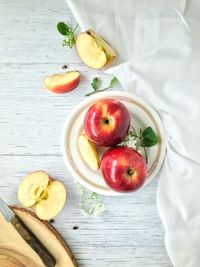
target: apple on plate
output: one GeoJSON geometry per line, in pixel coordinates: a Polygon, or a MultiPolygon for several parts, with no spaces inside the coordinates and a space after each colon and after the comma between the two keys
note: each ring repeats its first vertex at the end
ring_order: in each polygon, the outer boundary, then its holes
{"type": "Polygon", "coordinates": [[[64,185],[60,181],[52,179],[46,172],[42,171],[35,171],[25,176],[20,184],[18,191],[18,198],[22,205],[26,207],[30,207],[34,209],[39,219],[45,220],[49,220],[55,217],[61,210],[64,206],[66,199],[66,190],[64,185]]]}
{"type": "Polygon", "coordinates": [[[99,101],[91,106],[86,113],[84,119],[84,129],[86,134],[91,141],[98,145],[109,147],[109,146],[113,146],[123,141],[129,129],[130,125],[130,115],[126,107],[119,101],[111,98],[107,98],[99,101]]]}
{"type": "Polygon", "coordinates": [[[88,31],[80,33],[77,37],[76,40],[76,46],[77,52],[82,61],[88,66],[95,69],[99,69],[105,66],[111,62],[116,56],[116,54],[114,50],[108,43],[103,40],[101,36],[100,36],[92,30],[88,30],[88,31]]]}
{"type": "Polygon", "coordinates": [[[144,158],[137,151],[132,148],[123,146],[119,146],[111,148],[104,153],[102,158],[100,167],[105,181],[110,188],[118,192],[129,192],[134,191],[141,187],[144,183],[147,176],[147,165],[144,158]]]}
{"type": "Polygon", "coordinates": [[[56,74],[49,76],[45,78],[44,83],[47,89],[52,92],[55,93],[59,94],[66,93],[73,90],[79,85],[80,79],[80,73],[77,71],[69,71],[62,74],[56,74]]]}

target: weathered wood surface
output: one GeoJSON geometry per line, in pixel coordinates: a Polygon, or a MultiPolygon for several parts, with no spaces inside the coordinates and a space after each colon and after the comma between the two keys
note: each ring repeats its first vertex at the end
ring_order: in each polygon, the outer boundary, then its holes
{"type": "Polygon", "coordinates": [[[0,168],[1,172],[0,183],[0,195],[10,204],[17,203],[16,193],[21,178],[28,172],[39,169],[45,170],[53,176],[62,180],[68,188],[68,199],[66,207],[56,220],[54,224],[68,242],[80,266],[85,267],[100,267],[104,266],[115,267],[172,267],[164,247],[163,228],[156,210],[156,193],[157,181],[155,180],[142,190],[130,196],[116,197],[103,197],[106,211],[100,218],[86,218],[79,212],[76,187],[70,174],[63,163],[60,146],[62,129],[68,115],[77,104],[84,99],[84,93],[89,91],[91,79],[96,75],[107,81],[111,78],[97,71],[89,69],[81,63],[74,50],[62,49],[61,42],[62,37],[56,32],[55,24],[59,21],[65,20],[75,26],[75,22],[71,12],[64,0],[49,0],[43,1],[35,0],[0,0],[0,168]],[[48,74],[62,71],[62,64],[67,64],[70,69],[79,69],[82,74],[82,80],[78,89],[66,95],[54,95],[47,92],[43,87],[42,80],[48,74]],[[79,226],[79,230],[73,230],[74,225],[79,226]]]}

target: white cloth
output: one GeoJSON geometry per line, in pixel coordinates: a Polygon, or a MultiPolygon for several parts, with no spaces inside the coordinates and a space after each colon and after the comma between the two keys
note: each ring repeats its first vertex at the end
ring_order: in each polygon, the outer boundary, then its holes
{"type": "Polygon", "coordinates": [[[92,28],[101,35],[116,49],[118,56],[112,67],[107,70],[118,78],[125,89],[138,95],[151,104],[157,111],[161,117],[167,134],[168,150],[164,166],[159,180],[157,197],[158,209],[165,228],[165,242],[167,251],[175,267],[200,267],[200,261],[200,130],[200,0],[178,0],[174,1],[160,0],[92,0],[68,0],[69,5],[82,29],[92,28]]]}

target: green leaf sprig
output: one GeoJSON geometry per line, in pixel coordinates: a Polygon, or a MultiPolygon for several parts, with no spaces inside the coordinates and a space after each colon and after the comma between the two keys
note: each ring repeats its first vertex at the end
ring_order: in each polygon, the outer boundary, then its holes
{"type": "Polygon", "coordinates": [[[99,89],[100,81],[101,80],[97,77],[95,77],[92,82],[91,85],[93,89],[93,91],[86,94],[85,96],[89,96],[95,93],[104,91],[112,88],[118,83],[118,79],[116,77],[112,78],[108,86],[102,89],[99,89]]]}
{"type": "Polygon", "coordinates": [[[64,38],[62,42],[63,47],[64,46],[68,46],[66,47],[72,48],[76,42],[76,39],[75,32],[78,26],[78,24],[76,25],[74,29],[73,29],[65,23],[63,22],[59,22],[57,25],[57,29],[60,34],[64,36],[64,38]]]}
{"type": "Polygon", "coordinates": [[[91,85],[94,91],[97,91],[99,87],[100,81],[98,77],[95,77],[92,82],[91,85]]]}
{"type": "Polygon", "coordinates": [[[139,128],[139,132],[138,132],[134,129],[133,129],[130,131],[128,133],[125,139],[123,144],[128,147],[128,142],[129,144],[130,140],[135,141],[136,150],[140,150],[139,149],[141,146],[144,150],[145,155],[146,163],[148,163],[148,157],[146,148],[149,147],[151,147],[157,144],[159,141],[158,137],[154,131],[151,127],[146,127],[148,128],[139,128]]]}

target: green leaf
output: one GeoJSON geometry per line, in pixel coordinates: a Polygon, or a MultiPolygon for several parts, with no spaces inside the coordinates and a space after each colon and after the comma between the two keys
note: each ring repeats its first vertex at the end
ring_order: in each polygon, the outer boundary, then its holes
{"type": "Polygon", "coordinates": [[[144,129],[141,134],[141,145],[144,147],[149,147],[153,146],[157,144],[159,140],[158,141],[158,137],[151,127],[148,127],[144,129]]]}
{"type": "Polygon", "coordinates": [[[64,40],[63,38],[62,45],[64,46],[68,46],[66,47],[72,48],[76,42],[76,39],[75,32],[78,26],[78,24],[76,25],[74,29],[73,29],[69,26],[63,22],[60,22],[57,24],[57,28],[60,34],[64,35],[64,40]]]}
{"type": "Polygon", "coordinates": [[[100,79],[97,77],[95,77],[92,82],[91,85],[95,92],[96,90],[97,92],[98,86],[99,88],[100,79]]]}
{"type": "Polygon", "coordinates": [[[59,22],[57,25],[57,29],[60,34],[65,35],[69,33],[71,29],[70,28],[68,25],[63,22],[59,22]]]}
{"type": "Polygon", "coordinates": [[[99,89],[99,86],[100,82],[99,78],[95,77],[92,82],[91,85],[94,90],[93,92],[90,92],[85,95],[85,96],[89,96],[93,94],[98,92],[102,92],[106,90],[110,90],[109,89],[114,87],[118,82],[117,78],[116,77],[112,78],[112,80],[110,82],[109,86],[102,89],[99,89]]]}
{"type": "Polygon", "coordinates": [[[115,76],[110,82],[110,83],[109,87],[112,88],[119,82],[117,78],[115,76]]]}

